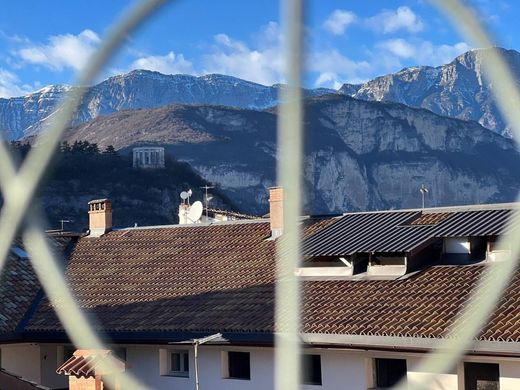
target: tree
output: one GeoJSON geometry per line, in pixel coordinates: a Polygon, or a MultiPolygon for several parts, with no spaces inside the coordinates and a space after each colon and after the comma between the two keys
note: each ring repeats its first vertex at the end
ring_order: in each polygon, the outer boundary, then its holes
{"type": "Polygon", "coordinates": [[[103,154],[108,155],[114,156],[118,154],[113,145],[108,145],[104,151],[103,150],[103,154]]]}
{"type": "Polygon", "coordinates": [[[71,148],[68,142],[67,141],[63,141],[60,145],[60,152],[64,154],[69,154],[71,152],[71,148]]]}

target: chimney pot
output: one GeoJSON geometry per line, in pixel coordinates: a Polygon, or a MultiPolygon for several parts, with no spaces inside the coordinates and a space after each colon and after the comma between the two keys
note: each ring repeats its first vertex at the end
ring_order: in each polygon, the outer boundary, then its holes
{"type": "Polygon", "coordinates": [[[276,238],[283,234],[283,209],[284,193],[283,188],[279,187],[270,187],[269,190],[270,217],[271,237],[276,238]]]}
{"type": "Polygon", "coordinates": [[[90,237],[99,237],[109,232],[112,228],[112,206],[110,200],[106,199],[101,199],[97,200],[93,200],[88,203],[89,207],[89,223],[90,237]]]}

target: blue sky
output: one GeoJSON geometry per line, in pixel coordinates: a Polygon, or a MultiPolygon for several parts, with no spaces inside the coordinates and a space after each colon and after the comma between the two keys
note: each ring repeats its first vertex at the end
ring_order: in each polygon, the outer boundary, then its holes
{"type": "MultiPolygon", "coordinates": [[[[99,79],[138,68],[143,68],[168,73],[185,73],[197,75],[208,73],[222,73],[265,84],[283,82],[280,52],[283,40],[280,24],[280,5],[277,1],[257,0],[253,1],[235,0],[182,0],[173,2],[149,23],[128,39],[127,43],[99,79]]],[[[359,82],[409,66],[420,65],[440,65],[472,47],[451,26],[441,13],[426,0],[368,0],[362,1],[308,0],[306,16],[306,43],[308,50],[306,85],[310,87],[338,87],[345,82],[359,82]]],[[[105,1],[25,0],[3,2],[0,21],[0,97],[19,96],[53,83],[72,83],[76,72],[82,67],[99,44],[110,26],[132,3],[118,0],[105,1]]],[[[520,47],[516,15],[520,12],[520,3],[512,0],[474,0],[470,2],[479,10],[483,21],[492,29],[500,46],[516,49],[520,47]]]]}

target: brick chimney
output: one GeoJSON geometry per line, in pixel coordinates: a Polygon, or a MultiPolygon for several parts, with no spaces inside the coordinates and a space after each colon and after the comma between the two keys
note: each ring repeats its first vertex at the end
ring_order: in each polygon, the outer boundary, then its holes
{"type": "Polygon", "coordinates": [[[269,190],[270,217],[271,235],[272,238],[276,238],[282,235],[283,231],[283,209],[284,193],[283,188],[279,187],[270,187],[269,190]]]}
{"type": "Polygon", "coordinates": [[[90,237],[99,237],[106,233],[112,229],[112,206],[110,200],[106,199],[101,199],[97,200],[93,200],[88,203],[89,207],[89,223],[90,237]]]}

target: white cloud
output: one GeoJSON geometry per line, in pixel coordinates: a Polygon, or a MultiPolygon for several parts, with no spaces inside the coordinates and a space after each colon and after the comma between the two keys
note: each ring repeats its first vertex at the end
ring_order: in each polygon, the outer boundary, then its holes
{"type": "Polygon", "coordinates": [[[394,10],[385,10],[374,16],[366,20],[367,26],[376,31],[381,32],[384,34],[391,33],[400,30],[405,30],[412,33],[415,33],[423,30],[424,26],[419,17],[407,6],[402,6],[394,10]]]}
{"type": "Polygon", "coordinates": [[[334,35],[343,35],[347,27],[353,23],[356,19],[356,15],[352,12],[344,10],[337,9],[332,12],[322,25],[328,31],[334,35]]]}
{"type": "Polygon", "coordinates": [[[77,35],[69,34],[51,36],[48,40],[48,44],[38,44],[28,43],[26,47],[17,51],[17,55],[25,62],[37,65],[41,65],[55,71],[60,71],[66,68],[70,68],[74,70],[80,70],[86,63],[101,41],[99,37],[94,31],[86,29],[77,35]]]}
{"type": "MultiPolygon", "coordinates": [[[[254,45],[249,45],[239,40],[234,39],[225,34],[219,34],[214,37],[214,43],[213,52],[203,57],[204,69],[201,73],[218,73],[227,74],[266,85],[283,82],[283,61],[282,50],[283,38],[277,23],[271,22],[261,30],[254,45]]],[[[356,62],[344,56],[336,49],[313,51],[308,54],[308,60],[306,64],[306,70],[316,74],[314,85],[318,87],[327,87],[338,88],[345,82],[359,82],[367,79],[371,68],[370,64],[365,61],[356,62]]]]}
{"type": "Polygon", "coordinates": [[[271,22],[264,27],[258,37],[258,41],[255,48],[249,46],[243,42],[232,38],[225,34],[219,34],[214,37],[214,41],[213,52],[204,56],[203,61],[204,71],[201,73],[219,73],[231,75],[248,80],[266,85],[281,82],[283,67],[281,56],[281,36],[277,23],[271,22]]]}
{"type": "Polygon", "coordinates": [[[400,58],[404,58],[406,59],[411,58],[415,55],[416,51],[416,47],[415,47],[407,41],[403,39],[392,39],[390,40],[384,41],[378,44],[378,47],[387,51],[400,58]]]}
{"type": "Polygon", "coordinates": [[[171,51],[163,56],[147,56],[139,58],[132,62],[129,69],[144,69],[159,72],[165,74],[175,74],[179,73],[186,74],[196,74],[192,63],[184,58],[183,54],[176,54],[172,51],[171,51]]]}
{"type": "Polygon", "coordinates": [[[0,69],[0,98],[7,98],[25,95],[26,94],[34,89],[29,86],[25,85],[20,85],[20,81],[17,75],[4,69],[0,69]]]}
{"type": "Polygon", "coordinates": [[[467,43],[461,42],[451,45],[446,44],[436,45],[429,41],[417,40],[409,41],[402,39],[393,39],[380,42],[375,46],[383,51],[382,55],[389,54],[401,59],[413,59],[420,64],[427,64],[431,66],[436,66],[450,62],[457,56],[471,49],[467,43]]]}
{"type": "Polygon", "coordinates": [[[309,71],[319,73],[314,85],[317,87],[326,87],[339,88],[344,82],[357,83],[365,80],[371,69],[371,65],[365,61],[354,61],[344,56],[333,48],[333,50],[311,53],[308,62],[307,67],[309,71]]]}

